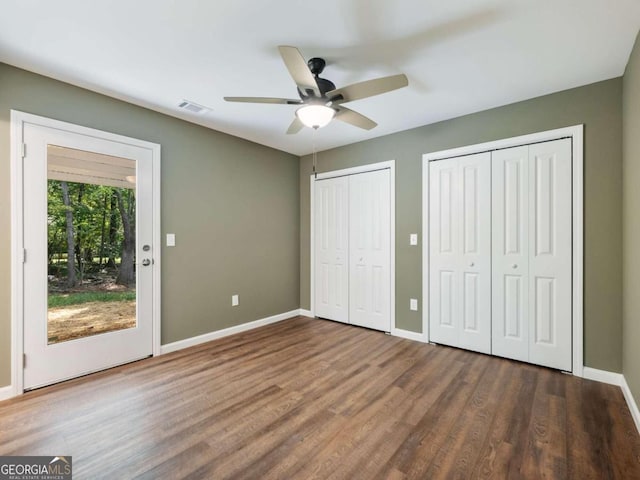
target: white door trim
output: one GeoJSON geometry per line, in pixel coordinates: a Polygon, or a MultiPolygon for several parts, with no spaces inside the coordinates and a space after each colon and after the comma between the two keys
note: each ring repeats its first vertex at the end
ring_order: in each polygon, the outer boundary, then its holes
{"type": "Polygon", "coordinates": [[[23,128],[25,124],[30,124],[57,129],[73,133],[126,144],[150,150],[152,155],[153,175],[153,208],[152,219],[153,223],[152,248],[154,255],[152,319],[153,331],[153,356],[160,355],[161,275],[161,260],[160,171],[161,145],[52,119],[18,111],[11,110],[10,125],[11,201],[11,376],[12,397],[23,393],[23,360],[24,330],[23,317],[24,287],[23,262],[24,246],[23,231],[24,226],[23,211],[23,175],[22,162],[23,128]]]}
{"type": "Polygon", "coordinates": [[[310,284],[310,315],[315,318],[315,257],[314,253],[315,245],[314,237],[315,233],[314,223],[315,191],[315,179],[319,180],[324,179],[369,172],[386,169],[390,169],[390,225],[391,229],[390,248],[390,275],[391,279],[390,294],[390,300],[391,330],[392,334],[396,329],[395,316],[395,279],[396,275],[395,266],[395,236],[396,232],[395,223],[395,160],[381,162],[326,172],[310,175],[310,284]]]}
{"type": "Polygon", "coordinates": [[[573,126],[473,145],[425,154],[423,155],[422,168],[423,187],[422,192],[422,230],[423,246],[422,287],[423,301],[422,320],[423,336],[429,339],[428,320],[428,294],[429,290],[428,277],[429,267],[428,190],[423,186],[428,185],[429,177],[428,163],[432,161],[547,141],[568,137],[572,139],[572,212],[573,222],[572,245],[572,339],[573,348],[572,359],[572,373],[582,378],[584,366],[583,324],[584,320],[583,303],[584,268],[583,262],[584,240],[583,208],[584,170],[583,145],[584,125],[573,126]]]}

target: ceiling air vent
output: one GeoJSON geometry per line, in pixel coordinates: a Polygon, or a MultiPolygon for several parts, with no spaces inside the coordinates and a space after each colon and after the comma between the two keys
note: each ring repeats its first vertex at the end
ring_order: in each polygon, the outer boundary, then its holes
{"type": "Polygon", "coordinates": [[[211,109],[207,107],[203,106],[191,101],[183,100],[179,105],[179,107],[190,112],[197,114],[204,114],[210,111],[211,109]]]}

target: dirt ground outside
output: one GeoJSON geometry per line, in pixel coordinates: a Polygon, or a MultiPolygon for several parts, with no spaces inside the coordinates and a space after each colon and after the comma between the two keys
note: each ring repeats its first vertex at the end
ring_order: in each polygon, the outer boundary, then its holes
{"type": "Polygon", "coordinates": [[[48,343],[53,344],[94,335],[135,327],[136,323],[136,301],[117,301],[113,302],[91,302],[74,305],[48,308],[48,343]]]}

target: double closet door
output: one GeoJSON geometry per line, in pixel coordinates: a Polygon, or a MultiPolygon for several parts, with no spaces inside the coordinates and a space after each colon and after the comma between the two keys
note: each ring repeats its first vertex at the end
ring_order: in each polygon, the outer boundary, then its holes
{"type": "Polygon", "coordinates": [[[572,286],[571,139],[552,141],[432,162],[429,167],[430,177],[429,209],[430,249],[429,321],[431,341],[565,370],[571,370],[572,286]]]}
{"type": "Polygon", "coordinates": [[[391,328],[391,271],[390,170],[386,169],[345,176],[316,180],[314,188],[314,278],[315,316],[388,332],[391,328]]]}

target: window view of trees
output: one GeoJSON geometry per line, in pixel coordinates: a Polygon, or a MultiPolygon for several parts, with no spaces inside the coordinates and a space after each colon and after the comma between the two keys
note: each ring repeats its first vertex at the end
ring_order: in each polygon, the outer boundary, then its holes
{"type": "Polygon", "coordinates": [[[80,286],[87,280],[105,282],[112,275],[115,279],[115,284],[129,286],[135,282],[134,269],[135,231],[135,194],[133,190],[96,185],[50,180],[48,184],[48,247],[49,275],[62,279],[64,286],[70,289],[80,286]]]}
{"type": "Polygon", "coordinates": [[[53,180],[48,181],[48,271],[49,293],[49,339],[51,343],[132,326],[135,322],[135,191],[130,189],[53,180]]]}

